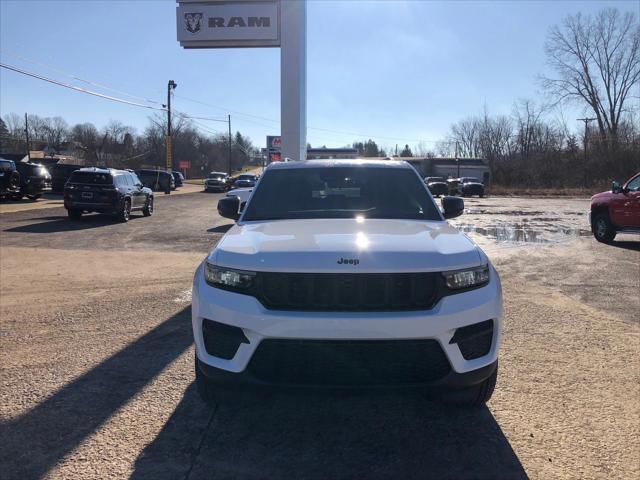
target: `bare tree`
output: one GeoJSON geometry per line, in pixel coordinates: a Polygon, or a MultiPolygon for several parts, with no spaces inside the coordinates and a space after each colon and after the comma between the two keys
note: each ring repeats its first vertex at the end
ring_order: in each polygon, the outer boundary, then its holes
{"type": "Polygon", "coordinates": [[[541,77],[542,86],[556,101],[575,100],[586,102],[595,115],[602,138],[616,142],[623,114],[627,112],[627,104],[640,80],[640,30],[635,14],[628,12],[623,15],[616,9],[603,9],[595,17],[578,14],[567,16],[561,28],[556,26],[551,29],[545,47],[548,63],[557,74],[553,77],[541,77]]]}
{"type": "Polygon", "coordinates": [[[24,118],[14,112],[12,112],[4,116],[5,123],[7,127],[9,135],[16,138],[24,137],[24,129],[25,125],[24,122],[24,118]]]}
{"type": "Polygon", "coordinates": [[[57,151],[60,151],[62,143],[68,140],[70,134],[67,122],[61,117],[57,116],[52,118],[46,118],[42,119],[42,131],[48,146],[51,147],[57,151]]]}

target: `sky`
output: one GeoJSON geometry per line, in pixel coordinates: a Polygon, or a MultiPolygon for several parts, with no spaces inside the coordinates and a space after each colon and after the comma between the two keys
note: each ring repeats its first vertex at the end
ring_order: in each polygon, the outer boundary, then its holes
{"type": "MultiPolygon", "coordinates": [[[[593,13],[604,7],[615,7],[623,11],[638,11],[638,1],[346,1],[310,0],[307,9],[307,140],[314,146],[338,147],[370,138],[387,147],[420,144],[428,148],[447,135],[452,123],[486,109],[493,114],[509,114],[518,99],[542,99],[536,76],[547,72],[543,47],[547,31],[570,13],[593,13]]],[[[176,40],[175,1],[58,1],[0,0],[0,62],[64,82],[155,107],[165,102],[168,79],[178,82],[172,107],[195,117],[224,118],[231,113],[232,129],[249,135],[256,146],[263,146],[266,135],[279,134],[280,88],[280,53],[276,48],[184,50],[176,40]],[[80,79],[108,87],[111,91],[84,83],[80,79]]],[[[29,112],[43,116],[61,116],[71,124],[90,121],[100,128],[114,118],[143,132],[153,111],[89,96],[0,68],[0,115],[29,112]]],[[[204,132],[225,131],[225,123],[199,119],[197,127],[204,132]]],[[[580,128],[574,118],[583,111],[578,107],[563,113],[573,128],[580,128]]]]}

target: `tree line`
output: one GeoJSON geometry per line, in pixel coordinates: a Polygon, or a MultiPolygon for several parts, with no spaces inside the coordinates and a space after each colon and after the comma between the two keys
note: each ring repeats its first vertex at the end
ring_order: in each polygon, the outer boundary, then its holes
{"type": "MultiPolygon", "coordinates": [[[[159,114],[149,118],[147,127],[139,134],[134,128],[114,119],[101,129],[89,122],[70,125],[61,117],[42,117],[31,113],[25,118],[15,113],[8,113],[0,122],[0,152],[27,153],[27,131],[31,150],[44,149],[47,154],[67,154],[79,159],[86,165],[103,166],[117,168],[166,167],[166,115],[159,114]]],[[[172,141],[176,169],[179,160],[187,160],[191,162],[190,175],[201,175],[213,170],[226,171],[230,169],[235,171],[252,162],[258,162],[258,153],[249,138],[237,132],[231,137],[231,159],[229,163],[229,135],[202,133],[187,116],[177,115],[172,120],[172,141]]]]}

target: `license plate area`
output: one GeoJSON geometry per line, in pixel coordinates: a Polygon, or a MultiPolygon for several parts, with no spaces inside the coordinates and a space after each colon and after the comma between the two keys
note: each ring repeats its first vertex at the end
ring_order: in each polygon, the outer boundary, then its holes
{"type": "Polygon", "coordinates": [[[81,198],[86,199],[93,199],[93,192],[82,192],[81,194],[81,198]]]}

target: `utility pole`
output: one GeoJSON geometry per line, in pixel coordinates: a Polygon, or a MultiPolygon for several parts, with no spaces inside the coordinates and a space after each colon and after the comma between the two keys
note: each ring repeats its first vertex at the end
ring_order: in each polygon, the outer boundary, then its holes
{"type": "Polygon", "coordinates": [[[168,81],[167,98],[167,126],[166,149],[167,150],[166,157],[166,168],[169,173],[173,170],[173,147],[172,143],[171,106],[171,92],[177,87],[177,83],[172,80],[168,81]]]}
{"type": "Polygon", "coordinates": [[[457,166],[457,178],[460,178],[460,160],[458,157],[459,147],[459,143],[460,142],[456,141],[455,150],[455,159],[457,166]]]}
{"type": "Polygon", "coordinates": [[[583,140],[584,148],[584,161],[586,165],[587,159],[587,150],[588,130],[588,126],[589,122],[594,121],[597,119],[595,118],[580,118],[576,119],[576,120],[585,122],[584,123],[584,142],[583,140]]]}
{"type": "Polygon", "coordinates": [[[231,159],[232,149],[231,127],[231,117],[229,113],[228,115],[228,136],[229,134],[228,141],[228,174],[231,175],[232,171],[231,159]]]}
{"type": "Polygon", "coordinates": [[[29,163],[31,162],[30,151],[30,143],[28,127],[28,117],[26,112],[25,115],[25,127],[26,145],[27,155],[29,163]]]}

